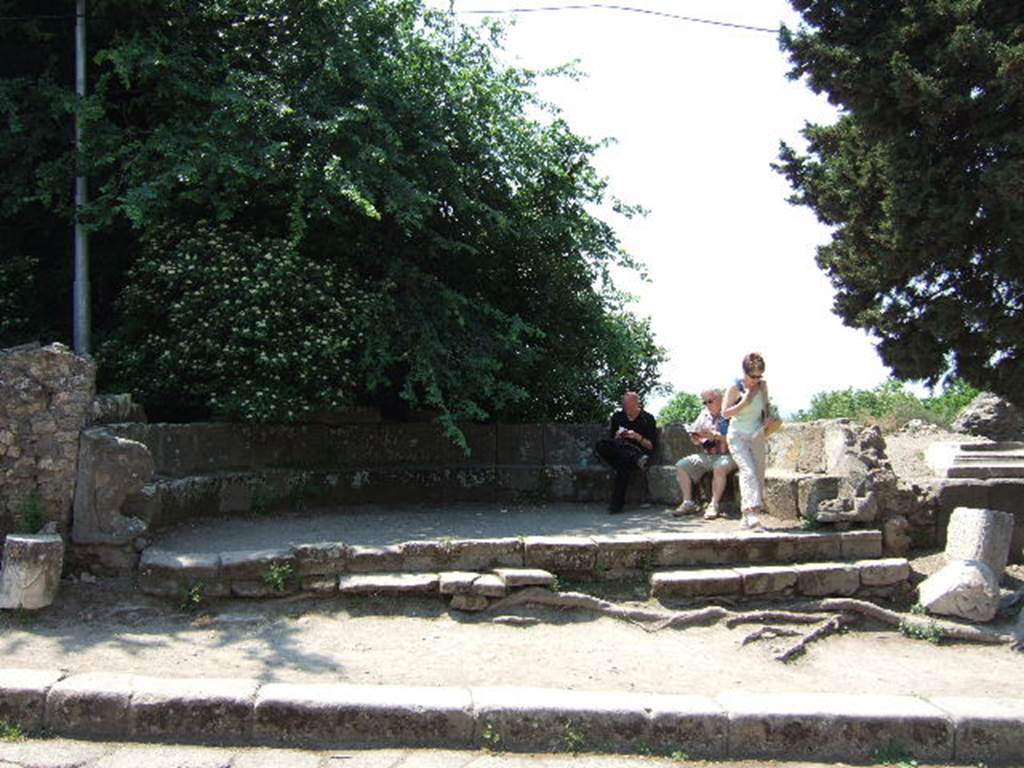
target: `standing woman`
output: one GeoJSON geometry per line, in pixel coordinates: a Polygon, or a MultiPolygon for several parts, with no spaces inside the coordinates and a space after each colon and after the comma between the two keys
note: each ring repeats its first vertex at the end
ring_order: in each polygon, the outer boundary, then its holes
{"type": "Polygon", "coordinates": [[[763,380],[765,361],[760,354],[753,352],[743,358],[742,365],[744,376],[727,390],[721,415],[730,420],[728,436],[730,450],[739,472],[742,513],[742,527],[750,529],[756,529],[762,527],[758,516],[763,506],[765,475],[765,445],[764,422],[769,410],[768,384],[763,380]]]}

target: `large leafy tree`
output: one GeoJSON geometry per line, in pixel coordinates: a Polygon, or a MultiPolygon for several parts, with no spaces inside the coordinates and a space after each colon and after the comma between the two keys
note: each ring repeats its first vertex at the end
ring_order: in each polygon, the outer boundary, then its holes
{"type": "Polygon", "coordinates": [[[778,166],[795,190],[793,201],[813,208],[820,220],[834,227],[831,242],[819,249],[817,259],[837,290],[834,309],[846,324],[876,334],[880,355],[898,377],[935,381],[956,374],[973,384],[1024,401],[1024,4],[999,0],[791,0],[805,21],[798,30],[782,30],[781,43],[792,61],[791,77],[803,79],[841,109],[835,124],[805,126],[806,154],[783,144],[778,166]]]}
{"type": "MultiPolygon", "coordinates": [[[[591,160],[599,145],[578,136],[533,94],[534,74],[500,65],[493,54],[499,35],[487,40],[411,0],[96,0],[91,5],[92,95],[78,107],[86,122],[87,150],[77,159],[68,147],[72,101],[61,73],[70,60],[70,30],[40,17],[40,4],[0,0],[5,15],[32,17],[0,28],[0,43],[16,54],[0,66],[0,113],[24,130],[0,139],[0,158],[16,165],[0,220],[23,272],[42,258],[54,269],[71,213],[69,178],[77,161],[88,173],[96,193],[86,217],[97,238],[97,294],[117,308],[98,317],[102,370],[155,406],[257,418],[295,418],[310,410],[354,402],[435,409],[448,424],[458,418],[581,419],[601,417],[627,384],[643,392],[654,387],[663,353],[608,279],[611,264],[633,265],[608,224],[594,215],[608,193],[591,160]],[[48,234],[48,255],[40,256],[32,232],[48,234]]],[[[44,327],[38,293],[25,292],[13,329],[44,327]]],[[[65,266],[47,286],[71,284],[65,266]]]]}

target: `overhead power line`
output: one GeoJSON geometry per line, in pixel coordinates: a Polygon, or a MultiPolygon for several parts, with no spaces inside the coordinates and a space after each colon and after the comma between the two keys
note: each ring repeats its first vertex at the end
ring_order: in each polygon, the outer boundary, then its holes
{"type": "Polygon", "coordinates": [[[636,13],[672,19],[680,21],[718,26],[772,34],[777,34],[779,30],[775,29],[744,24],[682,15],[649,9],[602,3],[578,4],[554,6],[511,8],[502,9],[456,10],[456,14],[472,14],[489,15],[579,10],[607,10],[636,13]]]}

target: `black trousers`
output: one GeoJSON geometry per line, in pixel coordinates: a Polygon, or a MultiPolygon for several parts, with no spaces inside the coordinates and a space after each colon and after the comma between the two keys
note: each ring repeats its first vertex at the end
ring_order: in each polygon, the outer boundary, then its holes
{"type": "Polygon", "coordinates": [[[646,455],[644,451],[634,443],[622,439],[602,438],[596,445],[595,449],[598,454],[615,472],[612,497],[610,505],[610,509],[619,510],[624,506],[626,494],[630,473],[637,468],[637,462],[640,457],[646,455]]]}

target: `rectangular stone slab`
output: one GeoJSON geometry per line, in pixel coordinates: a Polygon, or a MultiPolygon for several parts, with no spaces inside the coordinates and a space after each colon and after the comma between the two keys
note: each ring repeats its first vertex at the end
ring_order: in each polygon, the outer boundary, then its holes
{"type": "Polygon", "coordinates": [[[46,698],[48,691],[65,676],[63,672],[52,670],[0,669],[0,721],[19,724],[24,727],[36,727],[44,722],[46,698]]]}
{"type": "Polygon", "coordinates": [[[693,571],[675,571],[656,573],[651,576],[651,594],[656,597],[666,596],[691,597],[738,594],[741,590],[741,577],[738,571],[731,569],[702,569],[693,571]]]}
{"type": "Polygon", "coordinates": [[[366,574],[364,575],[343,575],[339,577],[338,590],[344,594],[386,594],[409,593],[437,593],[439,589],[439,574],[366,574]]]}
{"type": "Polygon", "coordinates": [[[134,676],[125,674],[97,673],[87,673],[69,677],[55,684],[47,695],[45,725],[59,735],[98,737],[124,737],[129,730],[129,710],[134,676]]]}
{"type": "Polygon", "coordinates": [[[958,762],[973,764],[979,762],[1006,763],[1012,765],[1024,762],[1024,699],[995,699],[979,697],[934,697],[929,701],[952,718],[956,734],[954,759],[958,762]]]}
{"type": "Polygon", "coordinates": [[[858,694],[802,693],[781,694],[729,693],[716,697],[729,717],[730,758],[770,758],[858,761],[871,761],[882,750],[896,746],[920,761],[947,762],[953,760],[954,734],[952,720],[936,706],[911,696],[858,694]]]}
{"type": "Polygon", "coordinates": [[[497,746],[501,749],[561,752],[619,752],[635,750],[650,737],[650,725],[645,703],[645,697],[639,694],[554,689],[493,687],[472,689],[476,723],[475,740],[479,747],[497,746]]]}
{"type": "Polygon", "coordinates": [[[144,740],[174,738],[190,741],[244,743],[251,739],[254,701],[260,685],[256,680],[240,679],[153,678],[138,677],[133,682],[133,693],[130,705],[131,732],[134,737],[144,740]]]}
{"type": "Polygon", "coordinates": [[[471,746],[473,733],[472,701],[468,689],[392,686],[267,684],[259,691],[255,706],[254,739],[260,743],[345,746],[349,745],[465,748],[471,746]]]}

